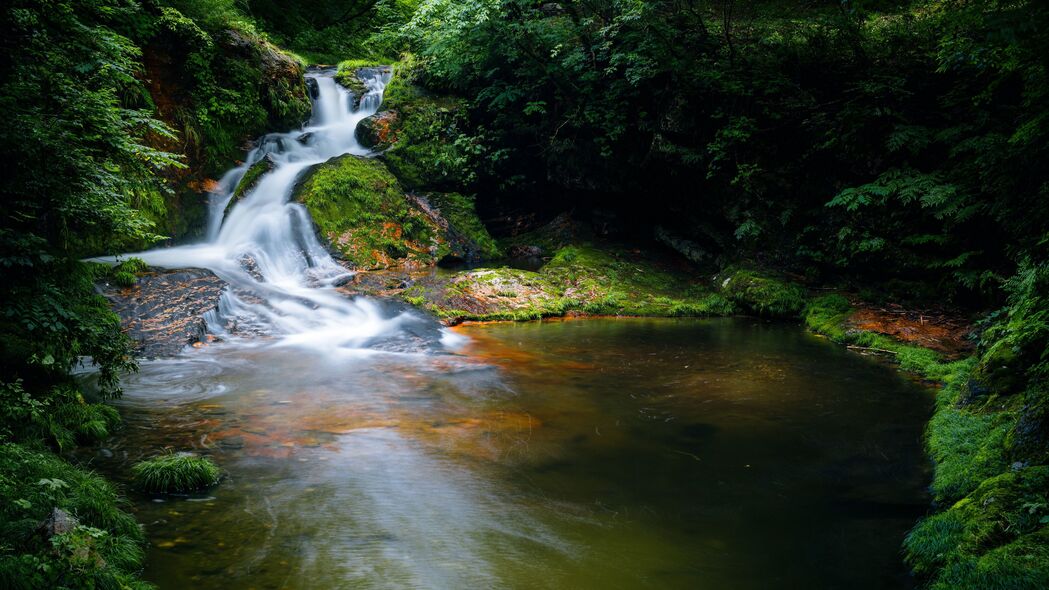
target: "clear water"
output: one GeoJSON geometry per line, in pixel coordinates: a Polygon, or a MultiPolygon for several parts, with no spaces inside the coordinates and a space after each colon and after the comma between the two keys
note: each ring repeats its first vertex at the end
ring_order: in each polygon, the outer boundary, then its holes
{"type": "Polygon", "coordinates": [[[95,463],[119,479],[133,461],[167,449],[206,452],[226,471],[227,478],[207,495],[163,500],[136,496],[135,510],[148,531],[150,546],[145,577],[163,589],[450,588],[735,588],[898,588],[911,586],[898,552],[902,536],[928,505],[921,435],[932,406],[930,392],[888,368],[802,332],[799,327],[746,320],[603,320],[469,325],[457,329],[471,341],[454,354],[362,354],[337,358],[278,347],[209,346],[177,359],[144,362],[141,372],[124,380],[126,394],[119,404],[128,426],[95,463]]]}

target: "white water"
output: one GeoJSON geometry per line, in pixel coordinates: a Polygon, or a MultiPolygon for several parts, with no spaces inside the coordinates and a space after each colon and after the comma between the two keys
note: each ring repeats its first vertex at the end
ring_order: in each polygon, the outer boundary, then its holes
{"type": "Polygon", "coordinates": [[[229,339],[253,333],[274,336],[279,345],[296,345],[327,353],[357,352],[376,339],[395,337],[407,322],[420,321],[419,317],[405,312],[387,316],[376,302],[360,297],[350,299],[333,288],[353,274],[334,261],[315,236],[308,213],[302,205],[290,201],[296,180],[311,167],[343,154],[367,156],[371,153],[354,138],[358,123],[378,110],[390,71],[377,69],[366,82],[368,90],[354,111],[351,93],[335,82],[329,73],[307,73],[316,82],[319,92],[314,101],[311,122],[301,130],[266,135],[249,154],[242,165],[227,172],[219,182],[219,188],[212,196],[206,238],[203,243],[131,254],[154,266],[167,268],[207,268],[230,284],[217,310],[207,318],[209,331],[229,339]],[[275,166],[224,216],[224,212],[236,186],[251,165],[269,157],[275,166]]]}

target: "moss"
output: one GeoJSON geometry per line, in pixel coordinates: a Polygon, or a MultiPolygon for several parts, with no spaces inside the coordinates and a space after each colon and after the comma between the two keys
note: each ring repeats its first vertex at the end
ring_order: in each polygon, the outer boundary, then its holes
{"type": "Polygon", "coordinates": [[[273,162],[267,158],[263,158],[249,167],[240,180],[235,188],[230,202],[231,204],[242,199],[245,195],[256,187],[261,177],[274,168],[273,162]]]}
{"type": "Polygon", "coordinates": [[[470,183],[474,177],[470,152],[479,147],[465,138],[466,120],[465,100],[447,96],[435,96],[416,83],[421,71],[419,62],[409,53],[396,60],[357,59],[340,62],[335,78],[340,83],[359,95],[367,89],[356,73],[362,68],[391,65],[393,74],[384,91],[382,110],[388,112],[384,134],[392,145],[380,156],[402,184],[411,189],[445,191],[455,191],[470,183]]]}
{"type": "Polygon", "coordinates": [[[931,581],[930,587],[938,589],[1031,588],[1045,588],[1049,580],[1049,467],[1040,466],[1015,469],[986,479],[963,499],[955,503],[946,510],[922,521],[909,533],[905,541],[905,557],[917,573],[928,576],[931,581]]]}
{"type": "Polygon", "coordinates": [[[322,235],[341,256],[358,268],[372,269],[389,267],[401,259],[428,264],[435,260],[439,244],[438,228],[425,214],[410,207],[398,182],[380,161],[348,155],[330,161],[314,169],[300,186],[295,197],[305,205],[322,235]]]}
{"type": "Polygon", "coordinates": [[[846,339],[845,322],[853,310],[847,298],[839,294],[829,294],[811,299],[806,306],[802,315],[804,323],[808,329],[819,334],[825,335],[838,342],[842,342],[846,339]]]}
{"type": "Polygon", "coordinates": [[[440,318],[451,320],[525,320],[564,315],[571,312],[596,315],[663,316],[699,316],[726,315],[735,311],[731,302],[708,289],[702,281],[686,272],[671,270],[634,252],[615,249],[608,251],[585,244],[565,247],[558,251],[551,261],[537,272],[510,268],[493,268],[462,271],[450,278],[428,286],[417,286],[401,296],[414,306],[421,303],[440,318]]]}
{"type": "Polygon", "coordinates": [[[108,482],[49,453],[14,444],[1,444],[0,449],[0,537],[3,549],[0,553],[0,588],[23,588],[93,587],[98,588],[150,588],[134,578],[143,561],[143,534],[134,519],[126,510],[128,505],[108,482]],[[41,524],[49,519],[56,508],[72,517],[73,528],[48,538],[35,532],[41,524]]]}
{"type": "Polygon", "coordinates": [[[209,458],[180,453],[165,455],[137,463],[132,468],[133,481],[136,488],[146,493],[183,493],[203,490],[217,483],[220,473],[218,468],[209,458]]]}
{"type": "Polygon", "coordinates": [[[480,258],[485,259],[493,259],[500,258],[503,254],[498,244],[478,217],[476,212],[474,198],[457,193],[431,193],[426,196],[432,205],[437,208],[453,230],[461,235],[464,240],[475,247],[480,258]]]}
{"type": "Polygon", "coordinates": [[[1049,520],[1049,467],[1025,467],[1009,458],[1014,453],[1010,441],[1018,425],[1017,399],[983,399],[973,395],[972,387],[978,383],[983,363],[976,356],[951,362],[932,350],[900,343],[886,336],[847,328],[847,321],[853,309],[842,295],[826,295],[809,301],[804,313],[806,326],[835,340],[893,352],[901,368],[943,385],[936,395],[936,410],[927,428],[926,447],[934,463],[934,475],[930,488],[937,502],[949,508],[921,520],[908,535],[904,545],[906,559],[916,573],[928,579],[930,588],[939,590],[1000,588],[1005,589],[1043,588],[1049,585],[1047,524],[1049,520]]]}
{"type": "Polygon", "coordinates": [[[134,286],[137,282],[137,277],[147,271],[148,267],[143,260],[134,257],[130,257],[121,261],[114,265],[102,264],[92,264],[91,271],[96,281],[106,282],[120,287],[127,288],[134,286]]]}
{"type": "Polygon", "coordinates": [[[805,290],[797,284],[754,271],[746,270],[729,269],[717,277],[716,281],[723,295],[745,309],[759,316],[781,318],[797,318],[805,307],[807,296],[805,290]]]}

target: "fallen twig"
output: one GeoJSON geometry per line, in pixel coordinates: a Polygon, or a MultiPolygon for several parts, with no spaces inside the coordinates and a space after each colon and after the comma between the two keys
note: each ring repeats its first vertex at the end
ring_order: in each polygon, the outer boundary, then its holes
{"type": "Polygon", "coordinates": [[[866,347],[854,345],[847,345],[847,349],[873,352],[880,353],[896,355],[899,352],[890,350],[870,347],[866,347]]]}

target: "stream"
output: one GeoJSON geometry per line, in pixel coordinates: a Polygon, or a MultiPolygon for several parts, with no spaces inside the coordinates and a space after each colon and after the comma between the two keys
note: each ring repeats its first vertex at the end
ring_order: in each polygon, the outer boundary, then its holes
{"type": "Polygon", "coordinates": [[[143,362],[142,371],[125,379],[120,407],[127,426],[96,464],[123,478],[132,462],[166,449],[195,450],[213,457],[228,475],[211,493],[189,498],[136,498],[137,517],[146,525],[151,544],[145,577],[163,588],[276,588],[910,588],[898,548],[907,529],[927,510],[927,468],[920,437],[932,403],[928,390],[886,367],[789,326],[746,319],[689,320],[597,319],[519,324],[476,324],[457,328],[470,342],[456,354],[378,354],[338,360],[274,348],[206,347],[181,358],[143,362]]]}
{"type": "Polygon", "coordinates": [[[289,200],[294,184],[309,167],[341,154],[370,155],[353,137],[358,121],[378,110],[389,72],[375,70],[358,108],[327,71],[309,73],[316,87],[313,120],[302,130],[270,135],[221,181],[204,243],[133,254],[157,267],[207,267],[229,285],[207,325],[218,341],[170,358],[142,361],[140,372],[123,378],[124,397],[116,402],[127,426],[91,461],[114,478],[125,482],[131,463],[167,450],[198,452],[212,457],[225,473],[221,484],[206,494],[184,497],[133,496],[136,515],[146,527],[150,544],[145,578],[164,589],[448,588],[896,588],[913,586],[898,552],[902,536],[928,508],[928,468],[920,439],[933,402],[927,389],[877,362],[857,356],[792,326],[741,318],[709,320],[605,319],[466,325],[451,330],[407,307],[335,291],[350,273],[319,245],[304,207],[289,200]],[[274,166],[243,199],[227,210],[233,189],[248,168],[266,157],[274,166]]]}

